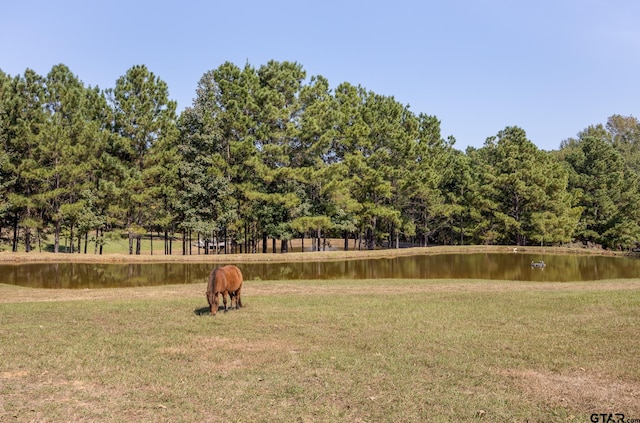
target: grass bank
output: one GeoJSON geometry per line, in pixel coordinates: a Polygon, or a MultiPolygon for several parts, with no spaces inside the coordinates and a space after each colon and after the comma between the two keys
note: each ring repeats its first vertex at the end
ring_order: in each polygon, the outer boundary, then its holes
{"type": "Polygon", "coordinates": [[[0,421],[87,421],[140,422],[247,421],[303,422],[496,421],[588,421],[591,413],[625,413],[627,418],[640,418],[640,374],[636,347],[640,334],[640,280],[601,281],[590,283],[549,283],[431,280],[351,280],[343,281],[248,281],[244,287],[246,308],[213,317],[196,315],[195,311],[206,305],[204,284],[98,290],[42,290],[0,285],[0,421]]]}
{"type": "MultiPolygon", "coordinates": [[[[97,254],[78,254],[39,252],[33,251],[29,253],[19,252],[0,252],[0,262],[7,263],[50,262],[81,262],[85,263],[100,262],[106,263],[113,262],[200,262],[223,263],[310,261],[392,257],[414,255],[457,253],[513,253],[515,246],[435,246],[431,247],[419,247],[396,249],[329,251],[276,253],[236,254],[199,254],[185,255],[179,254],[165,255],[161,253],[152,254],[148,252],[138,255],[130,255],[119,249],[101,255],[97,254]]],[[[568,247],[551,247],[521,246],[516,248],[518,253],[553,254],[625,255],[629,253],[598,249],[591,249],[568,247]]]]}

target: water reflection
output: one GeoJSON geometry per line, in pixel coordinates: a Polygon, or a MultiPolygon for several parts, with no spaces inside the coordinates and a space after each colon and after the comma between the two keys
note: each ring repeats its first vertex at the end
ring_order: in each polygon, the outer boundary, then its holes
{"type": "MultiPolygon", "coordinates": [[[[559,282],[640,277],[640,260],[620,257],[555,255],[504,254],[450,254],[400,257],[389,259],[379,259],[286,263],[239,263],[246,280],[350,279],[406,278],[411,279],[481,279],[559,282]],[[548,265],[544,268],[531,268],[530,263],[534,260],[544,260],[548,265]]],[[[151,263],[115,264],[44,263],[17,265],[0,265],[0,283],[32,287],[81,289],[162,285],[169,284],[204,283],[213,265],[200,263],[151,263]]]]}
{"type": "Polygon", "coordinates": [[[640,260],[617,257],[589,256],[509,254],[489,254],[450,254],[402,257],[387,259],[351,260],[331,262],[308,262],[281,264],[270,263],[243,265],[243,271],[248,279],[278,280],[283,279],[367,279],[390,278],[429,279],[482,279],[561,282],[640,277],[640,260]],[[531,261],[543,259],[547,264],[545,268],[534,268],[530,266],[531,261]]]}
{"type": "Polygon", "coordinates": [[[159,263],[151,265],[147,264],[93,264],[71,263],[33,263],[35,264],[11,265],[0,265],[0,283],[11,284],[32,287],[57,288],[67,288],[71,289],[88,288],[125,287],[160,285],[174,281],[182,281],[174,283],[184,283],[188,282],[189,269],[179,269],[178,266],[159,263]]]}

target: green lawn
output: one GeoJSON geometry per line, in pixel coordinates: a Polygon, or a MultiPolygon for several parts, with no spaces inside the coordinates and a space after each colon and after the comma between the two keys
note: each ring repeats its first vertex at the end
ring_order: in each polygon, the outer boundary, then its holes
{"type": "MultiPolygon", "coordinates": [[[[637,342],[640,337],[640,293],[637,286],[610,290],[604,282],[585,289],[583,284],[546,284],[482,281],[329,281],[245,282],[244,308],[214,317],[193,313],[206,305],[203,285],[179,288],[172,295],[170,287],[118,289],[104,293],[102,299],[83,299],[81,292],[57,293],[55,301],[0,302],[0,421],[192,422],[197,421],[292,422],[543,421],[588,421],[591,413],[625,413],[627,418],[640,418],[640,371],[637,342]]],[[[30,292],[24,288],[4,287],[3,293],[30,292]]]]}

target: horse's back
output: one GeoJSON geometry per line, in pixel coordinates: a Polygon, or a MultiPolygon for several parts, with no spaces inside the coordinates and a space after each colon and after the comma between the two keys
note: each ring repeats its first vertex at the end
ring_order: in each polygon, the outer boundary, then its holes
{"type": "Polygon", "coordinates": [[[227,285],[228,291],[234,292],[238,290],[242,287],[243,278],[242,273],[238,267],[234,265],[228,265],[221,268],[226,275],[227,285]]]}

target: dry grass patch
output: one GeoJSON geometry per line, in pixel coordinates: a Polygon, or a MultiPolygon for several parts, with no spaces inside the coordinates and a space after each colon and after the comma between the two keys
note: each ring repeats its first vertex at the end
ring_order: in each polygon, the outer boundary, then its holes
{"type": "Polygon", "coordinates": [[[3,386],[0,390],[3,394],[0,403],[0,417],[7,419],[1,421],[27,421],[31,422],[42,421],[82,421],[88,410],[92,416],[110,416],[112,407],[108,400],[118,396],[117,388],[88,382],[84,380],[68,380],[57,376],[46,371],[38,372],[19,371],[11,374],[5,371],[0,379],[3,386]],[[55,409],[60,411],[51,412],[55,409]]]}
{"type": "Polygon", "coordinates": [[[552,407],[563,407],[578,412],[582,410],[591,410],[595,413],[605,413],[623,412],[628,416],[640,416],[640,381],[632,381],[616,380],[607,375],[600,375],[583,369],[560,374],[542,370],[508,370],[504,373],[511,379],[515,385],[529,396],[531,400],[538,403],[543,402],[552,407]]]}
{"type": "Polygon", "coordinates": [[[238,339],[213,335],[215,336],[198,336],[191,339],[187,344],[160,348],[158,353],[166,355],[169,360],[185,360],[201,368],[203,372],[207,372],[213,375],[225,377],[243,368],[259,365],[261,360],[277,352],[286,353],[291,346],[278,341],[269,339],[259,340],[238,339]]]}

